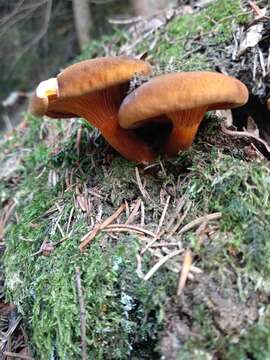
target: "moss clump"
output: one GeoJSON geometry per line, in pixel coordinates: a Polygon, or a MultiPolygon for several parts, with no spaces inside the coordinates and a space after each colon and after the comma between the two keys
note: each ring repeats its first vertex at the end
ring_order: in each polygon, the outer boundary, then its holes
{"type": "Polygon", "coordinates": [[[245,360],[249,358],[253,359],[260,360],[268,359],[270,354],[270,325],[268,320],[268,324],[264,325],[265,324],[259,324],[251,327],[241,338],[239,344],[230,346],[228,353],[224,355],[224,359],[245,360]]]}
{"type": "MultiPolygon", "coordinates": [[[[40,226],[38,230],[32,231],[30,227],[21,225],[13,228],[9,236],[9,249],[6,256],[9,260],[7,266],[8,276],[6,282],[8,291],[16,298],[16,303],[26,318],[32,318],[28,326],[35,348],[37,358],[46,360],[56,355],[61,359],[80,359],[80,321],[75,279],[75,266],[80,266],[82,275],[82,283],[85,290],[85,296],[87,327],[87,338],[89,358],[105,359],[123,359],[127,358],[145,343],[144,354],[154,354],[154,346],[156,342],[157,330],[163,328],[157,321],[156,314],[165,290],[161,284],[159,289],[155,288],[155,294],[160,293],[160,297],[156,295],[152,300],[153,285],[143,284],[134,275],[134,251],[136,247],[135,239],[129,238],[124,241],[132,241],[132,245],[128,247],[126,242],[113,247],[108,246],[106,251],[102,251],[98,244],[94,244],[89,251],[82,256],[78,249],[78,239],[85,229],[82,224],[77,226],[72,237],[59,247],[48,257],[34,257],[30,254],[36,250],[42,242],[47,228],[45,223],[43,227],[39,222],[40,226]],[[10,241],[26,236],[28,241],[10,241]],[[16,259],[13,254],[16,247],[16,259]]],[[[32,204],[26,209],[26,213],[31,212],[35,216],[33,209],[41,199],[35,198],[32,204]]],[[[30,219],[23,218],[24,223],[30,219]]]]}
{"type": "MultiPolygon", "coordinates": [[[[209,55],[214,51],[218,54],[218,49],[231,40],[234,29],[234,25],[244,23],[247,19],[247,14],[242,7],[241,0],[217,0],[204,9],[191,14],[180,16],[168,23],[167,27],[161,30],[160,39],[155,49],[149,51],[149,55],[153,57],[158,63],[161,68],[170,71],[171,69],[184,71],[201,70],[212,70],[213,66],[209,60],[209,55]]],[[[150,44],[146,41],[143,46],[140,46],[140,51],[147,51],[150,44]]]]}
{"type": "MultiPolygon", "coordinates": [[[[235,307],[236,317],[250,309],[250,293],[263,297],[269,294],[268,278],[270,249],[267,242],[269,207],[269,172],[267,163],[248,163],[243,160],[240,149],[236,157],[216,149],[209,151],[204,133],[200,132],[200,140],[190,150],[163,164],[165,173],[156,171],[146,175],[146,188],[152,200],[145,202],[145,217],[149,227],[158,222],[163,208],[160,204],[160,189],[174,188],[177,198],[185,194],[193,204],[185,222],[189,222],[199,216],[218,211],[223,213],[215,236],[200,246],[193,231],[183,236],[175,235],[175,239],[192,248],[197,258],[197,265],[205,271],[198,284],[189,284],[185,294],[186,304],[183,308],[173,296],[177,279],[162,270],[146,284],[135,275],[135,255],[139,246],[137,238],[125,235],[118,236],[117,241],[106,239],[104,234],[99,235],[83,256],[78,249],[80,239],[88,231],[87,218],[73,200],[77,196],[73,188],[66,188],[66,175],[72,171],[77,188],[99,188],[103,197],[99,202],[93,197],[94,207],[102,206],[104,218],[110,215],[123,200],[131,201],[141,195],[135,179],[135,166],[112,153],[114,160],[106,161],[105,157],[104,144],[94,145],[88,142],[89,130],[83,131],[79,156],[75,150],[78,127],[76,125],[67,140],[60,126],[55,134],[55,128],[51,129],[51,121],[40,122],[32,118],[26,136],[17,138],[28,149],[35,149],[23,159],[23,167],[20,171],[21,178],[15,193],[17,203],[18,223],[11,226],[6,235],[7,250],[5,256],[7,294],[17,305],[25,317],[36,355],[41,359],[48,359],[54,354],[61,359],[80,358],[80,320],[75,278],[75,267],[80,266],[86,302],[88,352],[93,358],[124,359],[131,356],[151,358],[159,356],[155,349],[162,338],[160,332],[177,303],[177,317],[184,318],[187,311],[191,313],[189,328],[193,335],[182,344],[179,360],[193,356],[202,359],[220,350],[224,354],[246,348],[247,340],[239,338],[239,344],[231,346],[231,339],[245,330],[248,335],[250,323],[255,322],[253,332],[257,330],[255,319],[245,315],[234,328],[225,328],[226,338],[219,329],[225,304],[214,304],[218,291],[219,298],[226,299],[225,308],[235,307]],[[45,240],[56,246],[50,256],[33,255],[45,240]],[[56,226],[57,221],[65,233],[71,210],[73,213],[70,228],[73,232],[68,239],[58,244],[62,237],[56,226]],[[31,139],[39,136],[41,123],[47,136],[35,147],[31,139]],[[52,130],[59,140],[55,149],[49,148],[48,139],[52,130]],[[53,186],[48,184],[48,176],[51,171],[58,173],[58,182],[53,186]],[[184,172],[193,174],[179,183],[179,177],[184,172]],[[191,329],[199,329],[199,336],[191,329]]],[[[252,347],[256,348],[262,336],[258,336],[258,343],[255,336],[252,347]]],[[[209,131],[211,140],[216,130],[212,126],[209,131]]],[[[160,344],[159,349],[161,354],[166,352],[160,344]]],[[[270,325],[265,319],[265,330],[270,325]]],[[[267,338],[267,330],[262,333],[267,338]]]]}
{"type": "MultiPolygon", "coordinates": [[[[6,281],[7,297],[17,304],[19,310],[29,321],[27,325],[34,347],[34,351],[37,358],[46,360],[56,355],[61,359],[80,359],[80,320],[75,278],[75,267],[80,266],[83,286],[85,290],[88,353],[90,358],[105,359],[125,359],[131,355],[154,357],[158,330],[162,329],[162,306],[170,283],[165,273],[152,282],[144,283],[135,274],[135,261],[138,244],[136,237],[126,236],[119,236],[116,244],[107,241],[104,248],[99,245],[103,238],[102,234],[97,237],[91,247],[82,255],[79,250],[79,242],[83,235],[88,232],[87,221],[76,207],[71,220],[72,233],[67,240],[60,243],[62,236],[56,227],[56,222],[65,230],[73,206],[73,191],[63,191],[64,173],[54,187],[48,186],[48,176],[50,171],[72,171],[81,162],[81,176],[77,176],[77,186],[86,181],[93,186],[97,183],[104,185],[102,190],[109,193],[107,206],[103,204],[104,216],[110,215],[115,206],[128,195],[123,190],[129,188],[131,175],[120,178],[124,169],[127,176],[127,167],[134,173],[134,166],[123,159],[117,159],[108,170],[109,174],[106,178],[101,167],[89,167],[89,160],[85,162],[85,154],[77,155],[73,148],[76,138],[76,130],[68,141],[62,143],[63,148],[57,153],[49,154],[51,150],[44,140],[24,158],[21,178],[15,196],[17,202],[18,222],[10,227],[6,236],[7,249],[5,253],[6,281]],[[40,248],[44,241],[51,243],[56,247],[50,256],[34,255],[40,248]],[[84,175],[84,171],[88,171],[90,177],[84,175]],[[70,153],[74,154],[71,160],[70,153]]],[[[39,120],[30,118],[28,133],[20,140],[24,145],[33,147],[32,140],[41,132],[38,128],[39,120]]],[[[99,161],[97,151],[95,161],[99,161]]],[[[83,136],[82,149],[85,142],[83,136]]]]}
{"type": "Polygon", "coordinates": [[[213,160],[209,163],[203,163],[201,153],[198,158],[193,160],[194,166],[192,167],[193,179],[188,190],[191,199],[196,203],[198,208],[203,209],[209,212],[221,211],[223,216],[220,222],[220,230],[226,234],[222,241],[223,245],[227,244],[223,251],[235,249],[234,250],[241,258],[242,267],[245,263],[245,269],[253,271],[257,270],[260,274],[269,273],[270,269],[267,259],[270,255],[270,246],[266,235],[270,233],[270,225],[268,219],[270,216],[270,206],[269,202],[270,190],[269,168],[267,161],[265,164],[257,163],[249,163],[238,158],[234,158],[222,154],[213,149],[213,160]]]}
{"type": "Polygon", "coordinates": [[[176,358],[180,360],[191,358],[206,359],[211,358],[213,352],[218,352],[220,359],[245,359],[250,358],[261,359],[270,357],[270,334],[269,307],[266,300],[270,292],[269,282],[270,274],[269,262],[270,248],[267,234],[270,233],[269,221],[270,211],[269,198],[270,194],[269,179],[269,163],[248,163],[242,159],[226,155],[217,150],[213,150],[211,156],[202,152],[197,153],[194,147],[188,155],[192,158],[192,178],[185,189],[190,198],[196,206],[193,210],[199,214],[211,213],[220,211],[222,215],[217,233],[202,244],[198,244],[198,238],[192,234],[185,239],[200,259],[200,265],[206,273],[200,278],[200,284],[188,290],[184,299],[178,306],[178,311],[183,310],[186,314],[186,301],[189,301],[189,314],[192,318],[191,329],[196,332],[180,348],[176,358]],[[253,321],[256,325],[250,326],[253,321]]]}

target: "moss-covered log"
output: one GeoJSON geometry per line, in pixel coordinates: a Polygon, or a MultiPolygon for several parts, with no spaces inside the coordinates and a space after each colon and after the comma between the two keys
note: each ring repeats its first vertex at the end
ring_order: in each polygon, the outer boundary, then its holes
{"type": "MultiPolygon", "coordinates": [[[[16,304],[23,317],[29,336],[34,358],[43,360],[56,359],[80,359],[80,312],[74,269],[80,267],[86,314],[86,340],[89,359],[189,359],[268,359],[270,355],[269,288],[270,271],[269,262],[270,205],[269,162],[258,155],[246,140],[236,140],[221,133],[218,118],[209,114],[190,149],[169,160],[162,159],[149,168],[139,168],[123,159],[107,147],[96,131],[87,127],[83,121],[57,121],[27,117],[28,127],[23,131],[17,131],[1,142],[0,160],[1,168],[0,200],[3,205],[13,198],[16,204],[15,214],[5,234],[6,251],[4,258],[7,298],[16,304]],[[113,233],[99,232],[83,254],[79,249],[80,240],[95,224],[108,218],[125,201],[131,210],[140,208],[132,223],[155,233],[167,201],[168,206],[162,227],[163,237],[160,241],[178,243],[176,248],[193,250],[193,264],[197,268],[180,297],[175,296],[179,269],[183,259],[182,255],[163,266],[147,281],[141,278],[158,260],[158,254],[164,256],[173,249],[148,252],[142,259],[142,269],[138,264],[138,255],[147,242],[142,234],[113,233]],[[188,231],[181,233],[181,227],[204,215],[221,212],[220,219],[198,228],[191,227],[188,231]],[[46,252],[40,248],[45,243],[50,245],[46,252]],[[138,173],[144,187],[143,192],[138,179],[138,173]],[[11,168],[16,159],[16,168],[11,168]]],[[[232,26],[247,21],[250,15],[239,1],[217,0],[202,10],[173,18],[162,28],[134,46],[133,40],[127,45],[121,33],[91,44],[79,59],[105,55],[109,45],[110,52],[116,54],[128,48],[134,53],[147,52],[159,71],[206,69],[213,69],[218,58],[215,53],[223,54],[231,43],[234,31],[232,26]]],[[[129,212],[121,214],[117,221],[124,224],[129,217],[129,212]]]]}

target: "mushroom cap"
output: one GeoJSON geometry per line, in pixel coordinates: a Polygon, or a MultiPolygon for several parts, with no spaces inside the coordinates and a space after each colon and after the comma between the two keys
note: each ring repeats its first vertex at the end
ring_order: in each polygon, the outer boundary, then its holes
{"type": "Polygon", "coordinates": [[[57,109],[60,107],[64,104],[65,100],[54,101],[50,100],[51,98],[55,100],[56,96],[43,97],[41,98],[39,97],[35,94],[33,94],[30,100],[29,106],[28,107],[28,111],[35,116],[42,116],[46,115],[52,118],[68,118],[79,117],[79,115],[73,113],[60,111],[57,109]]]}
{"type": "Polygon", "coordinates": [[[184,72],[180,73],[172,73],[158,76],[143,84],[126,97],[122,103],[119,112],[119,122],[122,127],[127,129],[139,127],[141,122],[148,119],[178,111],[189,110],[201,107],[205,107],[209,110],[232,108],[244,105],[248,99],[248,91],[245,85],[240,81],[232,77],[226,76],[222,74],[213,72],[184,72]]]}
{"type": "Polygon", "coordinates": [[[60,97],[72,97],[103,89],[111,86],[124,83],[128,81],[136,74],[148,75],[151,74],[151,66],[146,62],[141,60],[128,57],[118,56],[120,57],[106,57],[88,60],[83,61],[72,65],[60,72],[57,77],[60,97]]]}
{"type": "Polygon", "coordinates": [[[47,112],[48,106],[48,98],[46,97],[40,98],[34,93],[31,97],[28,107],[28,111],[35,116],[42,116],[47,112]]]}
{"type": "MultiPolygon", "coordinates": [[[[30,101],[28,110],[34,115],[39,116],[46,115],[57,118],[72,117],[77,115],[56,110],[61,109],[65,102],[69,101],[69,98],[73,98],[117,85],[125,83],[132,79],[135,74],[147,75],[151,74],[151,67],[147,62],[137,59],[118,56],[120,57],[106,57],[88,60],[83,61],[72,65],[68,67],[58,74],[57,79],[57,94],[52,96],[46,96],[39,97],[37,91],[32,97],[30,101]]],[[[52,81],[50,79],[46,82],[52,81]]]]}
{"type": "Polygon", "coordinates": [[[269,109],[270,111],[270,98],[269,97],[266,104],[267,104],[268,111],[269,109]]]}

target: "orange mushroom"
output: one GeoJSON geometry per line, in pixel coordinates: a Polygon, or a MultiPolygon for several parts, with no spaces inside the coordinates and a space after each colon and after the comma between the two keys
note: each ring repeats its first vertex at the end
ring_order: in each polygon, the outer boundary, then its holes
{"type": "Polygon", "coordinates": [[[172,130],[164,145],[166,154],[170,156],[177,154],[181,150],[187,149],[191,144],[194,138],[198,128],[206,112],[210,110],[234,108],[245,104],[248,99],[248,91],[245,85],[237,79],[217,73],[211,72],[184,72],[182,73],[174,73],[162,75],[154,78],[140,86],[126,97],[122,103],[119,110],[119,122],[121,126],[126,129],[133,129],[141,126],[147,123],[155,122],[157,117],[161,121],[159,116],[163,115],[163,121],[172,123],[172,130]]]}
{"type": "Polygon", "coordinates": [[[150,162],[154,160],[155,156],[153,150],[131,130],[125,130],[119,126],[118,117],[118,112],[119,108],[127,89],[129,82],[135,74],[149,75],[151,72],[151,68],[149,64],[143,61],[126,57],[107,57],[83,61],[70,66],[58,74],[56,78],[52,78],[39,84],[34,95],[30,101],[29,110],[32,114],[39,116],[45,115],[54,118],[83,117],[93,125],[99,129],[104,137],[112,147],[128,159],[137,162],[150,162]]]}
{"type": "Polygon", "coordinates": [[[266,104],[267,104],[268,111],[269,109],[270,111],[270,98],[269,97],[266,104]]]}

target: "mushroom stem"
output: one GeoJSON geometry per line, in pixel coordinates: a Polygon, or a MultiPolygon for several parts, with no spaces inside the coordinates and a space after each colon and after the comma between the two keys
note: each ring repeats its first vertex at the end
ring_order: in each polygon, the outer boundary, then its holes
{"type": "Polygon", "coordinates": [[[123,87],[119,86],[115,86],[107,89],[94,92],[77,97],[55,101],[56,109],[54,106],[54,100],[51,101],[50,106],[50,112],[57,116],[57,112],[68,113],[72,112],[84,118],[92,125],[99,129],[108,143],[123,156],[132,161],[149,163],[155,159],[155,154],[151,148],[131,130],[124,130],[119,126],[118,115],[118,109],[122,100],[123,94],[123,87]]]}
{"type": "Polygon", "coordinates": [[[128,159],[135,162],[144,163],[148,163],[153,162],[155,158],[155,154],[153,150],[131,130],[126,130],[121,128],[118,123],[118,119],[116,116],[113,122],[111,118],[108,126],[104,126],[100,129],[102,134],[109,144],[122,155],[128,159]]]}
{"type": "Polygon", "coordinates": [[[117,86],[99,91],[93,94],[85,95],[89,98],[92,97],[92,106],[89,106],[84,116],[88,121],[99,129],[106,140],[111,146],[123,156],[129,160],[141,163],[146,163],[153,162],[155,158],[155,154],[149,145],[148,145],[131,130],[122,129],[119,125],[118,114],[118,109],[122,100],[124,90],[124,86],[117,86]],[[99,110],[96,111],[97,106],[99,110]]]}
{"type": "Polygon", "coordinates": [[[167,141],[164,148],[165,152],[168,156],[172,156],[176,154],[181,150],[185,150],[191,145],[196,134],[199,126],[207,110],[206,106],[199,108],[171,113],[167,114],[168,118],[170,118],[173,124],[173,128],[167,141]]]}

